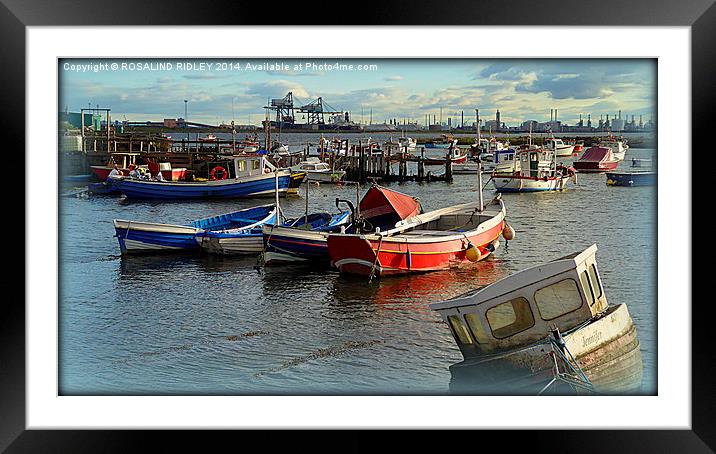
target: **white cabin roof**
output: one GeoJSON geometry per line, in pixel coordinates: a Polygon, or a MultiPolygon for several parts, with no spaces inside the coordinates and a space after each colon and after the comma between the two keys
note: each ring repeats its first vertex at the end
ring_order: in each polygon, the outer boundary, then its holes
{"type": "Polygon", "coordinates": [[[572,270],[588,259],[596,254],[598,245],[594,244],[586,249],[555,260],[520,271],[487,286],[446,301],[430,304],[430,308],[434,310],[440,310],[471,305],[475,305],[492,300],[521,288],[549,278],[572,270]]]}

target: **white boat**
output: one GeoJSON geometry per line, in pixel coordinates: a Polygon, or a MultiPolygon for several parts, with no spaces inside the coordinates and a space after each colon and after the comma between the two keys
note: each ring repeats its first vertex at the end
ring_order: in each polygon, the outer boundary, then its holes
{"type": "Polygon", "coordinates": [[[576,179],[576,172],[573,168],[557,165],[554,151],[534,146],[517,151],[517,157],[520,163],[517,171],[508,171],[504,169],[493,171],[492,180],[496,190],[500,192],[523,192],[554,191],[563,190],[570,178],[576,179]]]}
{"type": "Polygon", "coordinates": [[[609,136],[601,140],[598,145],[600,147],[607,148],[611,149],[613,157],[622,162],[625,158],[625,154],[629,147],[624,139],[613,136],[610,134],[609,136]]]}
{"type": "Polygon", "coordinates": [[[403,151],[414,152],[417,148],[417,143],[416,139],[408,137],[400,137],[398,140],[399,145],[401,150],[403,151]]]}
{"type": "Polygon", "coordinates": [[[574,152],[575,145],[565,144],[562,139],[558,138],[551,137],[546,139],[544,144],[544,148],[553,151],[557,157],[569,157],[573,156],[574,152]]]}
{"type": "MultiPolygon", "coordinates": [[[[517,152],[514,148],[503,148],[489,155],[491,159],[487,161],[481,159],[483,173],[489,173],[495,171],[513,173],[520,170],[520,161],[514,157],[517,152]]],[[[453,174],[475,174],[478,170],[478,163],[474,160],[469,160],[462,164],[453,164],[453,174]]]]}
{"type": "Polygon", "coordinates": [[[321,162],[318,158],[312,157],[289,168],[293,171],[300,172],[305,172],[307,175],[307,181],[314,181],[328,183],[335,183],[342,180],[346,173],[344,170],[333,170],[327,163],[321,162]]]}
{"type": "Polygon", "coordinates": [[[625,304],[609,306],[596,264],[597,245],[593,245],[584,250],[519,272],[487,286],[447,301],[431,304],[447,324],[465,360],[451,366],[450,392],[490,394],[564,394],[578,392],[619,393],[639,391],[641,383],[643,368],[636,329],[625,304]]]}

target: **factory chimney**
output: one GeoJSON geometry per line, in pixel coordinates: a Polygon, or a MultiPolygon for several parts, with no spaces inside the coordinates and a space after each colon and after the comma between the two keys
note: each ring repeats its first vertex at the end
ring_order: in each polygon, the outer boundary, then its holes
{"type": "Polygon", "coordinates": [[[553,120],[553,116],[554,110],[552,109],[550,109],[550,122],[554,121],[553,120]]]}

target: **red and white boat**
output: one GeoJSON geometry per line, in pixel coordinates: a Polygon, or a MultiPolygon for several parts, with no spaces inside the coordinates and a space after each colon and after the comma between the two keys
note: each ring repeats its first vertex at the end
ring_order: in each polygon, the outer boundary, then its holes
{"type": "MultiPolygon", "coordinates": [[[[181,181],[185,180],[187,168],[172,168],[170,163],[159,163],[160,171],[165,181],[181,181]]],[[[91,166],[90,169],[100,181],[106,181],[111,171],[114,167],[113,165],[109,165],[105,166],[91,166]]],[[[130,168],[121,168],[119,169],[123,176],[129,176],[130,168]]],[[[141,165],[136,167],[149,170],[147,165],[141,165]]]]}
{"type": "Polygon", "coordinates": [[[604,172],[616,169],[620,161],[613,153],[612,148],[597,146],[593,146],[586,150],[579,160],[574,161],[573,166],[578,172],[587,173],[597,173],[604,172]]]}
{"type": "Polygon", "coordinates": [[[345,234],[332,234],[328,236],[328,249],[332,264],[341,272],[372,277],[450,269],[485,259],[498,248],[500,234],[508,240],[514,237],[514,230],[506,224],[504,204],[499,195],[486,206],[482,206],[482,201],[452,206],[417,215],[396,223],[394,229],[367,233],[345,234]]]}
{"type": "Polygon", "coordinates": [[[574,168],[557,164],[555,152],[551,149],[533,146],[519,149],[512,169],[503,168],[493,171],[491,179],[497,192],[526,192],[549,191],[562,191],[570,178],[576,179],[576,172],[574,168]]]}
{"type": "MultiPolygon", "coordinates": [[[[449,153],[450,159],[453,164],[462,164],[467,161],[468,153],[464,152],[456,145],[449,149],[449,153]]],[[[446,158],[428,158],[424,160],[426,165],[446,165],[446,158]]],[[[457,141],[454,142],[457,143],[457,141]]]]}

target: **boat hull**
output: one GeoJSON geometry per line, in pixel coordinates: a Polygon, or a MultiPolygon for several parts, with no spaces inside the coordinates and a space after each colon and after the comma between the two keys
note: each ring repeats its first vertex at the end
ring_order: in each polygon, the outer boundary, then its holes
{"type": "Polygon", "coordinates": [[[655,172],[607,172],[607,185],[614,186],[624,186],[628,187],[637,186],[649,186],[657,184],[657,177],[655,172]]]}
{"type": "Polygon", "coordinates": [[[620,161],[616,160],[614,161],[602,161],[598,162],[590,161],[574,161],[573,166],[578,172],[585,173],[601,173],[616,169],[620,161]]]}
{"type": "Polygon", "coordinates": [[[306,179],[307,181],[323,183],[337,183],[341,181],[345,176],[346,172],[341,170],[342,171],[328,172],[324,172],[306,171],[307,176],[306,179]]]}
{"type": "Polygon", "coordinates": [[[247,233],[240,235],[223,236],[220,234],[197,237],[195,240],[202,249],[209,253],[221,255],[257,255],[261,253],[263,249],[263,240],[261,232],[257,233],[247,233]]]}
{"type": "Polygon", "coordinates": [[[187,226],[141,222],[135,221],[114,220],[115,234],[118,240],[120,248],[122,254],[143,253],[161,251],[177,251],[199,249],[194,236],[201,230],[187,226]]]}
{"type": "Polygon", "coordinates": [[[555,152],[555,156],[560,157],[569,157],[573,155],[575,151],[575,146],[561,146],[556,148],[555,152]]]}
{"type": "Polygon", "coordinates": [[[326,232],[318,232],[278,226],[271,227],[267,226],[264,230],[263,236],[264,264],[269,265],[296,262],[315,261],[328,263],[330,259],[328,251],[327,239],[329,234],[326,232]]]}
{"type": "Polygon", "coordinates": [[[566,176],[543,179],[534,178],[517,175],[493,174],[492,180],[497,192],[532,192],[555,191],[560,191],[564,189],[570,177],[566,176]]]}
{"type": "MultiPolygon", "coordinates": [[[[274,195],[276,186],[274,172],[246,178],[221,180],[198,183],[192,182],[165,182],[119,178],[112,178],[108,180],[116,191],[122,192],[127,198],[146,199],[162,199],[166,200],[177,199],[233,198],[264,196],[274,195]]],[[[286,193],[292,182],[291,174],[286,171],[279,171],[278,193],[286,193]]]]}
{"type": "MultiPolygon", "coordinates": [[[[609,308],[604,315],[584,326],[563,335],[567,349],[574,357],[596,392],[608,394],[634,393],[641,389],[643,367],[636,329],[625,305],[621,304],[609,308]]],[[[553,343],[541,343],[529,347],[483,359],[471,358],[450,367],[451,375],[450,389],[452,393],[511,394],[537,394],[555,377],[555,361],[562,373],[570,369],[559,354],[551,355],[557,351],[553,343]]],[[[564,382],[559,382],[547,391],[551,394],[573,394],[576,390],[564,382]]],[[[587,392],[579,387],[576,392],[587,392]]]]}
{"type": "Polygon", "coordinates": [[[504,227],[504,210],[489,219],[481,223],[476,229],[462,233],[446,232],[444,236],[421,236],[419,231],[385,237],[381,241],[378,235],[355,235],[335,234],[328,236],[328,249],[332,263],[341,273],[369,276],[385,276],[434,271],[455,268],[472,263],[466,255],[470,243],[480,251],[479,260],[485,260],[499,245],[498,239],[504,227]]]}

